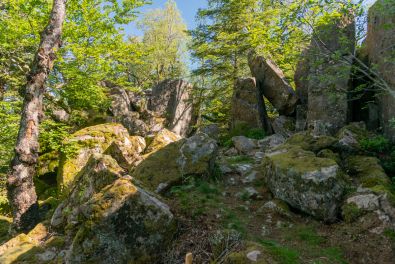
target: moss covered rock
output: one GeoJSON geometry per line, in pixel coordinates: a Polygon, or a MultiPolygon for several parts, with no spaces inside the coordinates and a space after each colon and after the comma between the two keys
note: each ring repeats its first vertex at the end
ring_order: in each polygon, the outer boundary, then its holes
{"type": "Polygon", "coordinates": [[[166,248],[175,231],[174,219],[168,207],[153,196],[135,185],[127,178],[121,178],[104,188],[98,193],[92,196],[90,200],[84,204],[84,209],[80,213],[78,217],[82,222],[73,238],[69,254],[67,256],[67,263],[156,263],[160,254],[162,249],[166,248]]]}
{"type": "Polygon", "coordinates": [[[331,221],[335,220],[339,209],[346,185],[344,174],[334,160],[325,158],[316,157],[313,152],[303,150],[301,147],[283,145],[282,148],[272,153],[267,154],[262,163],[262,173],[266,176],[268,185],[274,196],[286,202],[293,207],[324,221],[331,221]]]}
{"type": "Polygon", "coordinates": [[[327,149],[332,147],[337,141],[337,139],[333,137],[329,136],[314,136],[310,134],[310,133],[306,131],[307,132],[300,132],[295,134],[289,138],[286,142],[286,144],[291,145],[298,146],[302,148],[303,150],[317,152],[323,149],[327,149]]]}
{"type": "Polygon", "coordinates": [[[166,129],[163,129],[158,132],[149,140],[146,140],[150,142],[145,152],[147,154],[155,152],[163,148],[171,143],[175,142],[181,139],[181,136],[178,135],[166,129]]]}
{"type": "Polygon", "coordinates": [[[341,152],[346,153],[359,153],[363,152],[361,145],[361,141],[371,136],[371,134],[366,129],[364,123],[352,123],[340,129],[336,136],[338,140],[336,144],[336,148],[341,152]]]}
{"type": "Polygon", "coordinates": [[[123,145],[133,145],[133,141],[130,139],[128,131],[120,124],[112,123],[108,124],[103,124],[85,128],[76,132],[64,141],[64,147],[61,154],[57,180],[59,188],[62,192],[68,192],[70,184],[72,183],[79,172],[86,164],[93,153],[102,153],[115,141],[119,142],[123,145]]]}
{"type": "Polygon", "coordinates": [[[389,178],[380,164],[380,162],[377,158],[373,157],[356,155],[357,156],[351,156],[347,158],[346,162],[346,166],[349,171],[350,175],[354,176],[357,180],[362,186],[362,187],[369,188],[377,186],[377,185],[386,186],[390,184],[390,180],[389,178]]]}
{"type": "Polygon", "coordinates": [[[114,141],[107,149],[104,153],[113,157],[117,161],[119,165],[125,169],[130,169],[135,166],[140,162],[142,158],[140,154],[144,151],[146,147],[146,143],[144,138],[139,136],[130,136],[129,140],[121,141],[114,141]]]}
{"type": "Polygon", "coordinates": [[[132,174],[133,177],[142,182],[142,184],[150,190],[161,193],[169,189],[173,185],[182,181],[183,177],[190,175],[209,175],[213,172],[218,148],[216,141],[212,139],[204,133],[198,133],[192,137],[174,142],[159,150],[151,154],[135,168],[132,174]]]}
{"type": "Polygon", "coordinates": [[[100,154],[93,154],[86,165],[78,174],[73,184],[72,184],[70,193],[66,200],[63,201],[57,208],[52,217],[51,225],[56,228],[63,227],[66,225],[70,228],[75,225],[79,224],[78,216],[84,205],[93,195],[101,191],[101,189],[110,184],[122,176],[123,170],[111,156],[100,154]]]}

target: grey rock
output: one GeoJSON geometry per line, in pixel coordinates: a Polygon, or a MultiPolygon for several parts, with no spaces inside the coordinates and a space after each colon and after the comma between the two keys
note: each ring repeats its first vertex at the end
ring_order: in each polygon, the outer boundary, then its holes
{"type": "Polygon", "coordinates": [[[232,141],[235,147],[240,153],[247,154],[251,153],[253,150],[257,148],[257,145],[256,140],[248,138],[244,136],[237,136],[232,138],[232,141]]]}

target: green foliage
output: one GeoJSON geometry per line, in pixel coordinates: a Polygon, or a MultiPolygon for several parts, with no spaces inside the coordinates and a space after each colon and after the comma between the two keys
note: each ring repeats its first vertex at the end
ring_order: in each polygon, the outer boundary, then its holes
{"type": "Polygon", "coordinates": [[[65,124],[56,122],[50,119],[45,119],[40,125],[40,135],[39,139],[40,147],[40,153],[46,153],[55,151],[56,152],[62,149],[63,144],[62,143],[65,138],[70,135],[70,126],[65,124]]]}
{"type": "Polygon", "coordinates": [[[187,28],[186,24],[183,20],[174,0],[168,0],[165,5],[164,9],[156,9],[146,13],[138,23],[139,28],[145,33],[141,42],[135,41],[141,44],[143,51],[142,63],[132,65],[130,69],[136,85],[142,88],[150,87],[166,79],[174,79],[186,77],[187,71],[186,58],[187,60],[187,53],[186,49],[188,40],[188,36],[186,32],[187,28]]]}
{"type": "Polygon", "coordinates": [[[382,152],[387,151],[390,147],[390,143],[388,139],[383,136],[376,136],[372,138],[370,138],[362,139],[360,143],[362,148],[367,151],[374,152],[382,152]]]}

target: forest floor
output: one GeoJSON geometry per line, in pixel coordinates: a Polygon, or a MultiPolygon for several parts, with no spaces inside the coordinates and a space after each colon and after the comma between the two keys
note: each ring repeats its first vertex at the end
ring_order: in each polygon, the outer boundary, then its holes
{"type": "MultiPolygon", "coordinates": [[[[290,209],[279,201],[273,200],[270,193],[259,179],[260,175],[256,176],[256,180],[248,183],[245,176],[235,173],[223,175],[217,180],[197,180],[191,179],[185,184],[173,188],[167,202],[180,220],[179,236],[173,245],[172,249],[164,259],[168,263],[182,263],[186,252],[193,251],[195,263],[227,263],[232,253],[246,249],[260,249],[267,263],[295,264],[300,263],[313,263],[317,264],[334,263],[374,263],[387,264],[394,263],[395,241],[395,232],[384,230],[384,236],[373,233],[371,229],[375,226],[375,217],[364,217],[362,221],[352,223],[340,222],[329,224],[317,221],[308,216],[290,209]]],[[[240,156],[233,160],[233,165],[241,167],[252,167],[252,171],[260,166],[247,157],[240,156]]]]}

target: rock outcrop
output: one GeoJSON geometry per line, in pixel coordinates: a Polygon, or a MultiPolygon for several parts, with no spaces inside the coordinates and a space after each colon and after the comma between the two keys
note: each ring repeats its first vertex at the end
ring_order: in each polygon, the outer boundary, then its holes
{"type": "Polygon", "coordinates": [[[291,86],[286,80],[284,75],[280,68],[272,61],[261,56],[256,56],[256,54],[249,54],[249,66],[252,74],[255,78],[257,87],[261,90],[263,94],[278,111],[282,115],[290,115],[294,113],[298,99],[294,91],[291,86]]]}
{"type": "Polygon", "coordinates": [[[175,229],[174,218],[168,207],[152,195],[135,185],[127,178],[120,178],[112,184],[107,186],[85,203],[83,210],[78,216],[82,222],[77,231],[66,257],[67,263],[155,263],[160,256],[161,250],[165,249],[171,239],[175,229]]]}
{"type": "MultiPolygon", "coordinates": [[[[330,23],[318,25],[314,31],[313,38],[309,47],[303,54],[302,60],[299,63],[295,75],[295,80],[297,93],[301,98],[301,102],[307,110],[307,124],[308,128],[312,128],[316,135],[334,134],[339,129],[345,125],[347,121],[348,107],[347,95],[352,63],[352,57],[355,47],[355,25],[353,17],[344,17],[339,19],[333,18],[330,23]]],[[[303,109],[298,113],[299,122],[298,127],[303,126],[303,109]]]]}
{"type": "Polygon", "coordinates": [[[142,183],[142,185],[150,190],[158,193],[162,193],[166,191],[175,184],[180,183],[187,176],[195,175],[198,176],[205,176],[209,175],[213,172],[215,159],[217,154],[218,147],[216,141],[201,132],[187,139],[182,139],[176,142],[170,144],[152,153],[136,167],[132,174],[133,177],[142,183]]]}
{"type": "Polygon", "coordinates": [[[131,158],[142,152],[145,146],[144,140],[140,137],[130,137],[128,132],[122,125],[114,123],[109,123],[85,128],[76,132],[64,141],[64,147],[61,154],[57,180],[60,190],[64,191],[68,190],[70,185],[81,170],[86,164],[93,153],[104,153],[110,145],[114,142],[120,146],[123,151],[129,153],[124,156],[131,158]]]}
{"type": "Polygon", "coordinates": [[[183,80],[165,80],[153,88],[148,104],[148,110],[152,111],[166,118],[166,128],[179,135],[184,137],[189,133],[195,120],[193,113],[192,91],[193,85],[183,80]]]}
{"type": "Polygon", "coordinates": [[[234,128],[241,124],[253,128],[257,128],[262,126],[260,119],[258,110],[257,89],[256,85],[255,78],[239,78],[236,82],[234,87],[232,100],[231,119],[231,127],[234,128]]]}
{"type": "Polygon", "coordinates": [[[391,127],[391,121],[395,116],[395,57],[394,53],[395,31],[395,20],[394,22],[395,12],[392,1],[379,0],[369,9],[368,24],[368,31],[366,41],[368,56],[370,62],[379,75],[384,80],[385,84],[379,80],[376,80],[377,84],[375,85],[378,90],[378,96],[380,115],[380,122],[386,136],[395,142],[395,129],[391,127]]]}
{"type": "Polygon", "coordinates": [[[286,202],[293,207],[296,208],[321,220],[331,222],[336,220],[345,190],[345,182],[342,170],[334,160],[316,157],[313,152],[306,151],[299,147],[288,145],[283,145],[272,152],[267,154],[263,161],[262,166],[263,172],[266,176],[268,185],[274,196],[286,202]]]}

